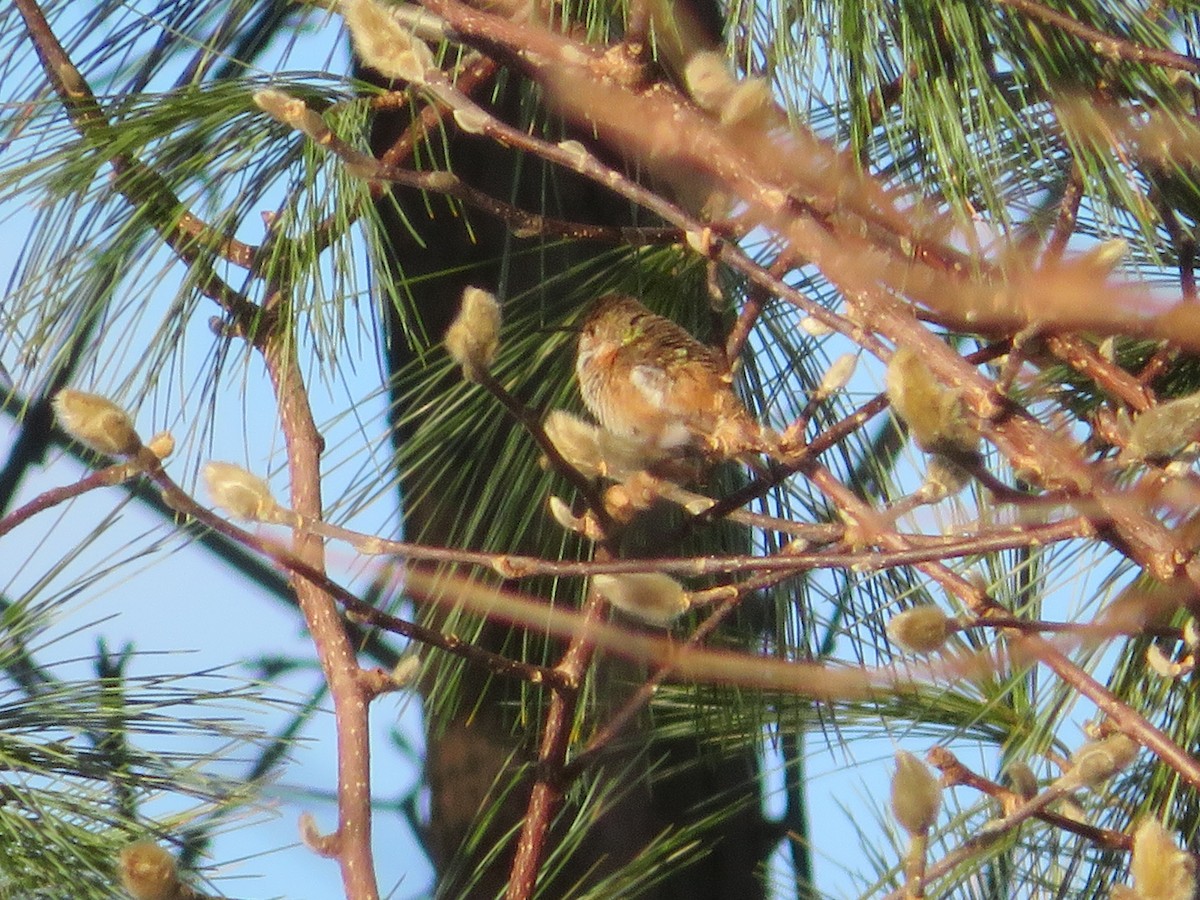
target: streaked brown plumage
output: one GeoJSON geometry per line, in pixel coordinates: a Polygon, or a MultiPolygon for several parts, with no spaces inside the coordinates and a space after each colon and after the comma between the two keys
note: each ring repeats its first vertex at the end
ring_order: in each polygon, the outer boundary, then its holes
{"type": "Polygon", "coordinates": [[[631,296],[613,294],[598,299],[585,317],[579,339],[576,369],[584,404],[606,430],[654,450],[666,453],[696,451],[713,458],[730,458],[771,449],[774,436],[759,426],[733,392],[730,369],[722,353],[698,341],[675,322],[655,314],[631,296]]]}

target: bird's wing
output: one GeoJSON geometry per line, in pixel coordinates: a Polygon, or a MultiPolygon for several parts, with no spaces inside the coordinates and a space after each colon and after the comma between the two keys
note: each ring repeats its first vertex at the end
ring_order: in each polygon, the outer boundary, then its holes
{"type": "Polygon", "coordinates": [[[683,447],[693,442],[693,436],[687,409],[680,409],[671,392],[669,376],[660,368],[642,365],[633,367],[630,374],[631,383],[642,400],[652,409],[659,413],[654,440],[661,448],[683,447]]]}
{"type": "Polygon", "coordinates": [[[667,411],[669,392],[668,376],[661,368],[644,365],[633,366],[631,373],[631,382],[645,401],[655,409],[667,411]]]}

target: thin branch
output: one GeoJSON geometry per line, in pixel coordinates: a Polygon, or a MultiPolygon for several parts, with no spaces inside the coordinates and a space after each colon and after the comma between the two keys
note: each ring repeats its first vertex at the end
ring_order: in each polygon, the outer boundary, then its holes
{"type": "MultiPolygon", "coordinates": [[[[935,536],[897,533],[911,545],[902,550],[884,551],[877,549],[854,551],[789,552],[769,555],[716,555],[620,559],[556,560],[516,554],[463,550],[389,540],[319,523],[306,523],[304,527],[328,537],[347,540],[360,552],[428,562],[444,562],[485,567],[510,580],[538,576],[579,577],[603,574],[662,572],[691,577],[749,572],[805,572],[827,568],[844,568],[862,572],[879,571],[942,559],[972,556],[1093,537],[1096,531],[1090,519],[1078,516],[1060,521],[999,527],[981,530],[964,537],[935,536]]],[[[845,529],[839,526],[808,526],[812,538],[826,544],[841,539],[845,529]]]]}
{"type": "Polygon", "coordinates": [[[1094,347],[1075,334],[1047,335],[1046,347],[1057,357],[1085,377],[1093,381],[1104,392],[1137,412],[1146,411],[1152,404],[1152,394],[1144,383],[1112,361],[1105,359],[1094,347]]]}
{"type": "Polygon", "coordinates": [[[1077,225],[1079,211],[1084,192],[1083,172],[1078,160],[1072,156],[1065,189],[1059,201],[1055,221],[1044,251],[1044,258],[1055,261],[1061,260],[1071,237],[1074,233],[1077,225]]]}
{"type": "MultiPolygon", "coordinates": [[[[526,210],[491,195],[463,181],[452,173],[444,170],[418,171],[379,161],[355,148],[334,133],[317,114],[305,105],[303,113],[298,112],[292,117],[279,117],[287,124],[300,130],[316,143],[339,158],[351,173],[372,183],[373,193],[380,194],[379,183],[397,184],[430,193],[442,194],[474,207],[504,222],[513,233],[521,237],[548,236],[635,246],[681,244],[686,238],[679,228],[644,226],[609,226],[563,220],[526,210]]],[[[322,242],[332,240],[332,234],[319,229],[322,242]]],[[[303,103],[297,97],[292,102],[303,103]]]]}
{"type": "Polygon", "coordinates": [[[584,499],[596,517],[604,533],[611,536],[615,530],[614,523],[595,484],[567,461],[546,434],[537,416],[501,385],[488,371],[476,373],[480,384],[497,399],[513,419],[525,429],[545,455],[555,470],[567,478],[584,499]]]}
{"type": "Polygon", "coordinates": [[[189,495],[158,465],[142,467],[148,477],[162,489],[164,500],[174,509],[226,538],[271,560],[284,571],[314,583],[334,597],[354,619],[462,658],[500,675],[520,678],[534,684],[547,683],[554,687],[560,686],[552,668],[519,662],[475,646],[455,635],[437,631],[383,612],[370,605],[281,545],[238,527],[198,503],[189,495]]]}
{"type": "MultiPolygon", "coordinates": [[[[645,680],[638,689],[589,741],[583,749],[563,771],[562,776],[567,784],[581,775],[601,757],[607,748],[651,701],[660,686],[673,672],[673,666],[669,663],[658,667],[645,680]]],[[[736,608],[743,598],[758,586],[748,583],[736,586],[732,595],[723,600],[688,637],[686,646],[699,647],[736,608]]]]}
{"type": "Polygon", "coordinates": [[[828,665],[764,657],[752,654],[684,645],[673,640],[595,620],[584,623],[583,612],[562,607],[497,586],[483,584],[464,577],[414,570],[407,573],[406,588],[410,594],[427,602],[450,606],[459,606],[498,621],[520,624],[537,631],[569,640],[583,633],[596,648],[625,658],[658,666],[670,665],[672,680],[735,685],[826,700],[864,699],[897,690],[911,690],[914,684],[910,675],[914,672],[943,675],[965,670],[951,660],[928,666],[911,665],[903,676],[893,668],[828,665]]]}
{"type": "Polygon", "coordinates": [[[37,514],[95,489],[120,484],[140,474],[139,466],[128,463],[118,463],[99,470],[72,484],[46,490],[25,504],[0,519],[0,537],[37,514]]]}
{"type": "MultiPolygon", "coordinates": [[[[948,786],[962,785],[979,791],[1000,801],[1004,809],[1012,808],[1024,802],[1025,798],[1014,791],[971,771],[946,748],[937,745],[929,751],[926,758],[935,768],[942,772],[944,781],[948,786]]],[[[1108,850],[1129,851],[1132,846],[1132,838],[1125,833],[1097,827],[1042,808],[1033,813],[1035,817],[1055,827],[1081,836],[1098,846],[1108,850]]]]}
{"type": "Polygon", "coordinates": [[[551,823],[561,804],[563,795],[563,780],[573,723],[579,700],[580,686],[595,649],[589,633],[594,625],[599,624],[605,610],[605,604],[597,591],[589,591],[581,612],[582,624],[571,640],[555,671],[571,686],[569,690],[555,691],[551,696],[538,753],[536,776],[521,829],[506,891],[506,900],[528,900],[533,896],[546,851],[545,843],[550,833],[551,823]]]}
{"type": "Polygon", "coordinates": [[[741,353],[754,327],[762,313],[767,299],[763,291],[759,289],[750,292],[740,312],[736,321],[727,338],[724,350],[725,358],[730,361],[736,360],[741,353]]]}
{"type": "MultiPolygon", "coordinates": [[[[1114,726],[1155,753],[1186,782],[1200,790],[1200,763],[1140,713],[1121,700],[1072,661],[1051,643],[1033,634],[1012,630],[1005,632],[1012,652],[1046,665],[1067,685],[1092,701],[1113,722],[1114,726]]],[[[841,510],[860,526],[863,541],[894,550],[906,549],[907,545],[903,538],[886,528],[879,527],[879,517],[851,491],[837,481],[827,469],[813,465],[804,472],[841,510]]],[[[952,595],[959,598],[979,617],[996,613],[1007,615],[1008,611],[1001,608],[981,589],[939,562],[926,562],[917,566],[952,595]]]]}
{"type": "Polygon", "coordinates": [[[1032,18],[1053,26],[1086,42],[1099,55],[1134,63],[1149,64],[1200,74],[1200,60],[1169,50],[1149,47],[1102,31],[1066,14],[1049,8],[1032,0],[993,0],[1000,5],[1010,7],[1032,18]]]}
{"type": "MultiPolygon", "coordinates": [[[[295,579],[294,588],[333,700],[337,740],[338,827],[332,838],[347,898],[358,900],[379,900],[371,842],[372,819],[368,714],[369,699],[359,675],[359,664],[330,592],[308,578],[295,579]]],[[[275,335],[259,346],[275,392],[289,466],[292,507],[303,516],[316,518],[322,515],[320,457],[324,443],[313,418],[302,374],[295,355],[296,341],[275,335]]],[[[293,535],[293,552],[311,568],[324,573],[324,549],[320,539],[297,528],[293,535]]]]}

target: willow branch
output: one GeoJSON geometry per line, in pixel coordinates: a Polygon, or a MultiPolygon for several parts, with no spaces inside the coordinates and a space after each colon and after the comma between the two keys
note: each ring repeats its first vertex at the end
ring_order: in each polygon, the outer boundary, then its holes
{"type": "MultiPolygon", "coordinates": [[[[970,770],[952,753],[944,747],[938,746],[928,751],[927,760],[942,773],[945,783],[949,785],[961,785],[975,789],[999,801],[1006,808],[1014,807],[1026,800],[1023,796],[970,770]]],[[[1110,850],[1129,851],[1132,846],[1132,838],[1125,833],[1097,827],[1045,809],[1039,809],[1032,815],[1054,827],[1079,835],[1100,847],[1110,850]]]]}
{"type": "Polygon", "coordinates": [[[139,474],[137,467],[127,463],[117,463],[106,467],[87,476],[75,483],[46,490],[0,519],[0,537],[39,513],[101,487],[114,486],[125,482],[139,474]]]}
{"type": "Polygon", "coordinates": [[[162,489],[164,501],[172,508],[228,539],[263,556],[288,573],[314,583],[333,596],[352,617],[365,623],[459,657],[501,675],[520,678],[535,684],[546,683],[556,687],[557,681],[552,668],[519,662],[476,646],[452,634],[441,632],[383,612],[370,605],[283,546],[238,527],[198,503],[173,480],[158,463],[141,467],[150,479],[162,489]]]}

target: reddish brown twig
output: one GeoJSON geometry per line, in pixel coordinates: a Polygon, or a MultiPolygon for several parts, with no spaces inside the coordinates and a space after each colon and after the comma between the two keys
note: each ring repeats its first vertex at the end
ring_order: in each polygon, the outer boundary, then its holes
{"type": "MultiPolygon", "coordinates": [[[[1008,639],[1013,652],[1046,665],[1064,682],[1089,699],[1113,722],[1114,726],[1154,752],[1184,780],[1200,790],[1200,763],[1142,715],[1117,697],[1068,658],[1055,646],[1036,635],[1017,631],[1008,631],[1008,639]]],[[[872,527],[878,519],[872,511],[824,469],[814,466],[804,472],[844,511],[863,527],[864,539],[892,549],[902,549],[905,545],[904,539],[892,532],[872,527]]],[[[951,594],[961,599],[976,615],[986,616],[994,612],[1005,614],[982,590],[939,562],[919,563],[918,568],[926,573],[951,594]]]]}
{"type": "Polygon", "coordinates": [[[158,463],[141,467],[142,471],[162,489],[165,502],[173,508],[210,529],[262,555],[290,574],[310,581],[337,599],[348,613],[368,624],[449,653],[501,675],[520,678],[535,684],[548,683],[554,686],[556,681],[553,668],[518,662],[475,646],[454,635],[441,632],[385,613],[368,604],[289,550],[273,541],[240,528],[199,504],[172,479],[158,463]]]}
{"type": "Polygon", "coordinates": [[[569,685],[568,689],[555,691],[550,698],[538,753],[536,776],[519,836],[506,892],[506,900],[529,900],[533,895],[544,857],[552,819],[561,804],[564,787],[562,777],[566,764],[573,719],[578,704],[580,683],[592,657],[594,646],[588,634],[589,626],[600,621],[606,606],[596,591],[589,591],[582,610],[582,627],[572,638],[565,653],[555,670],[569,685]]]}
{"type": "MultiPolygon", "coordinates": [[[[943,746],[931,748],[925,758],[942,773],[944,783],[948,786],[962,785],[970,787],[998,800],[1005,809],[1023,802],[1025,798],[1013,791],[972,771],[959,761],[956,756],[943,746]]],[[[1105,849],[1127,851],[1131,849],[1133,839],[1125,833],[1097,827],[1042,808],[1034,814],[1035,817],[1055,827],[1081,836],[1105,849]]]]}
{"type": "MultiPolygon", "coordinates": [[[[357,659],[330,593],[309,579],[299,577],[293,582],[297,597],[333,699],[337,736],[337,768],[338,824],[333,840],[347,898],[375,900],[379,897],[370,838],[372,821],[368,711],[369,699],[360,678],[357,659]]],[[[321,517],[320,456],[324,443],[313,419],[303,378],[295,357],[295,340],[272,339],[262,346],[262,354],[276,394],[289,465],[292,507],[304,517],[321,517]]],[[[293,549],[298,557],[317,571],[324,572],[324,549],[321,539],[298,529],[294,532],[293,549]]]]}
{"type": "Polygon", "coordinates": [[[135,466],[125,463],[117,463],[95,472],[72,484],[46,490],[31,500],[0,519],[0,536],[4,535],[36,514],[88,492],[101,487],[117,485],[138,475],[140,470],[135,466]]]}

